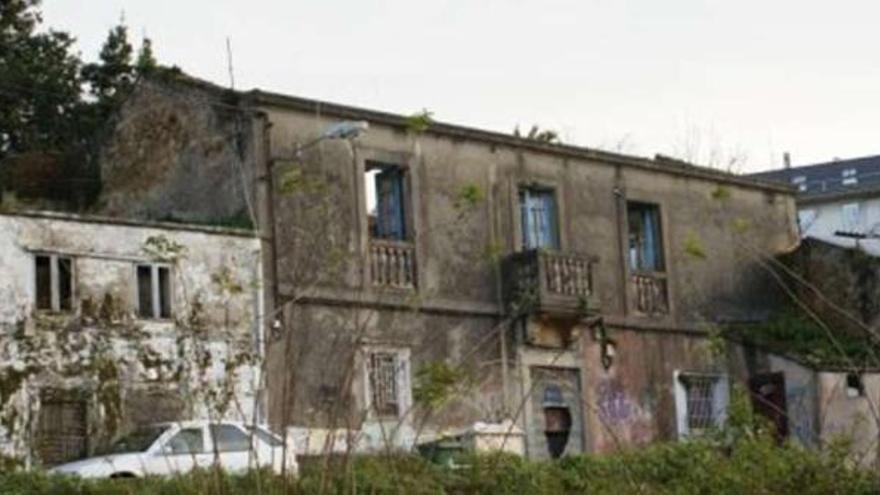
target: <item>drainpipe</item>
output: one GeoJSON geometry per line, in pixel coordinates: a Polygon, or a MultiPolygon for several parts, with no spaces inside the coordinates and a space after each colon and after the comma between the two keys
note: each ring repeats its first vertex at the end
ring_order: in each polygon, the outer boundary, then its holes
{"type": "Polygon", "coordinates": [[[627,231],[624,223],[626,219],[625,213],[626,203],[626,197],[625,188],[620,165],[615,165],[615,183],[613,191],[616,207],[616,217],[618,248],[618,254],[621,258],[619,265],[621,283],[619,293],[620,306],[624,316],[628,314],[627,299],[628,276],[627,271],[627,244],[626,235],[627,231]]]}
{"type": "MultiPolygon", "coordinates": [[[[495,278],[497,301],[500,310],[502,323],[498,331],[500,343],[502,390],[502,402],[504,406],[504,415],[508,415],[510,406],[509,387],[509,361],[507,335],[507,326],[504,315],[505,309],[503,278],[502,270],[498,260],[492,260],[495,278]]],[[[496,179],[496,166],[494,162],[489,166],[487,203],[489,223],[489,230],[490,246],[498,246],[496,226],[494,195],[494,187],[496,179]]]]}

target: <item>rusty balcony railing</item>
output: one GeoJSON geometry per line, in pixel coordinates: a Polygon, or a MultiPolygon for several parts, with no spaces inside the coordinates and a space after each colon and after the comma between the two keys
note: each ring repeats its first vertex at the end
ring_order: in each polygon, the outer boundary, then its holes
{"type": "Polygon", "coordinates": [[[631,274],[629,285],[630,299],[633,309],[638,313],[646,315],[665,315],[669,313],[668,295],[666,274],[661,272],[638,272],[631,274]]]}
{"type": "Polygon", "coordinates": [[[415,250],[412,243],[395,241],[372,239],[369,245],[369,260],[371,281],[374,286],[402,289],[414,289],[416,285],[416,273],[415,250]]]}
{"type": "Polygon", "coordinates": [[[570,253],[541,250],[531,250],[511,255],[506,261],[505,266],[506,293],[508,308],[515,313],[531,312],[544,313],[553,316],[570,316],[581,315],[598,311],[598,300],[593,281],[593,273],[597,258],[570,253]]]}

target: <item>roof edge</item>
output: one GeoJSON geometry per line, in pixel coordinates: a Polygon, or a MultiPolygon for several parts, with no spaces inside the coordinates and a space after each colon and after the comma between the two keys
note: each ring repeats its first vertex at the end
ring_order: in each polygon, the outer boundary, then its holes
{"type": "Polygon", "coordinates": [[[107,216],[50,211],[46,210],[9,210],[0,212],[0,216],[33,218],[74,222],[124,226],[195,232],[208,234],[250,238],[258,238],[258,231],[238,228],[175,222],[127,219],[107,216]]]}
{"type": "MultiPolygon", "coordinates": [[[[554,144],[532,141],[499,132],[441,122],[433,122],[426,132],[457,138],[466,138],[538,152],[568,156],[574,158],[589,159],[637,167],[647,170],[693,177],[713,181],[719,181],[744,187],[759,189],[771,192],[794,195],[795,191],[794,187],[776,182],[717,170],[657,154],[653,159],[564,144],[554,144]]],[[[379,123],[392,127],[403,128],[407,127],[407,117],[399,114],[339,104],[260,90],[255,89],[245,92],[253,104],[280,107],[313,113],[319,110],[321,114],[350,119],[360,119],[379,123]]]]}

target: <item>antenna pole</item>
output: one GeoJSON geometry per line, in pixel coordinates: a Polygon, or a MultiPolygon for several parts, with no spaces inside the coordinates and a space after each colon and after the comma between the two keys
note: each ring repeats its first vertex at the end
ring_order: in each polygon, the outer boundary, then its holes
{"type": "Polygon", "coordinates": [[[235,83],[234,76],[231,43],[230,39],[227,35],[226,42],[227,56],[228,70],[230,82],[230,87],[233,91],[235,88],[235,83]]]}

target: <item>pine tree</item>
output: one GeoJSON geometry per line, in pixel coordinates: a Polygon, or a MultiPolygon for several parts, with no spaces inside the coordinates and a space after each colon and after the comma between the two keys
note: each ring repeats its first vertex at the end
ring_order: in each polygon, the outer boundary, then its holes
{"type": "Polygon", "coordinates": [[[79,111],[82,106],[81,94],[80,61],[71,51],[74,39],[66,33],[55,31],[37,32],[41,19],[38,0],[0,0],[0,157],[36,150],[47,151],[58,151],[80,141],[79,111]]]}
{"type": "Polygon", "coordinates": [[[145,37],[142,42],[135,64],[136,73],[140,76],[146,75],[154,72],[158,68],[158,63],[154,55],[152,48],[152,43],[151,39],[145,37]]]}
{"type": "Polygon", "coordinates": [[[87,64],[83,70],[84,79],[89,83],[90,91],[103,111],[108,111],[117,103],[119,99],[130,90],[135,78],[135,68],[132,62],[133,48],[128,39],[127,27],[123,24],[119,24],[110,30],[108,36],[101,49],[98,62],[87,64]]]}

